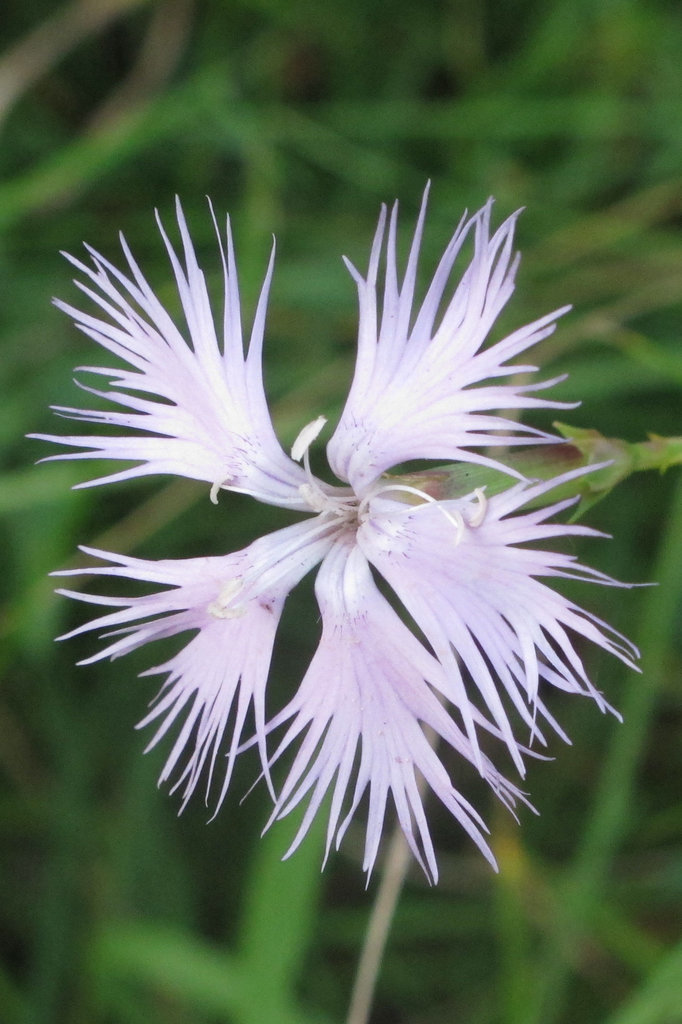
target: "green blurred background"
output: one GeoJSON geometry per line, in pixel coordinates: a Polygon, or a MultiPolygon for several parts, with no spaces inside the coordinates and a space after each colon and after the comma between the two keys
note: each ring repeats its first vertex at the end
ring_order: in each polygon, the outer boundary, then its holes
{"type": "MultiPolygon", "coordinates": [[[[76,296],[59,249],[78,253],[84,239],[117,261],[120,228],[163,298],[172,303],[171,275],[152,219],[155,205],[171,223],[173,194],[181,195],[202,261],[219,295],[219,263],[204,195],[233,216],[245,307],[252,310],[274,230],[279,250],[267,334],[267,379],[278,429],[287,444],[313,417],[337,413],[351,374],[356,316],[355,290],[339,259],[343,252],[364,268],[380,201],[401,198],[404,244],[427,177],[434,184],[422,267],[432,266],[465,206],[475,209],[493,194],[499,218],[524,205],[518,241],[525,255],[508,326],[571,301],[575,308],[537,355],[549,373],[571,372],[556,394],[584,402],[564,419],[627,440],[682,432],[682,12],[678,0],[477,0],[320,3],[300,0],[82,0],[61,6],[45,0],[3,0],[0,65],[1,484],[0,899],[0,1023],[7,1024],[328,1024],[344,1020],[356,962],[381,868],[365,892],[359,823],[321,875],[319,829],[290,862],[280,863],[292,825],[278,825],[261,841],[268,800],[258,789],[240,806],[257,768],[246,756],[219,817],[210,825],[200,798],[178,819],[178,799],[155,788],[164,750],[142,757],[145,738],[134,730],[156,685],[135,675],[164,656],[148,649],[117,663],[75,668],[73,663],[97,649],[93,637],[55,646],[52,637],[83,621],[89,610],[54,596],[48,571],[74,564],[78,542],[153,557],[224,553],[283,523],[282,513],[225,494],[215,509],[203,485],[157,479],[74,493],[88,466],[33,463],[48,446],[23,439],[26,432],[58,429],[47,406],[78,403],[72,369],[100,358],[49,300],[76,296]]],[[[588,651],[591,676],[626,716],[623,726],[580,700],[552,700],[574,746],[553,743],[557,761],[532,765],[527,784],[541,817],[524,812],[520,829],[468,775],[454,776],[490,822],[502,873],[495,877],[445,814],[430,805],[443,879],[431,890],[417,870],[408,877],[379,982],[372,1024],[675,1024],[682,1021],[682,699],[681,695],[682,485],[676,471],[633,478],[592,511],[588,520],[616,538],[575,545],[576,554],[621,579],[661,584],[627,593],[583,587],[579,597],[643,648],[641,677],[588,651]]],[[[280,704],[304,671],[319,628],[310,588],[302,587],[284,618],[271,689],[280,704]]]]}

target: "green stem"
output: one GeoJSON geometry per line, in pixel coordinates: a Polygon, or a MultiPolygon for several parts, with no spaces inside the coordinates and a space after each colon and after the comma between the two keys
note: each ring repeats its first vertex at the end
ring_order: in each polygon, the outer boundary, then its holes
{"type": "MultiPolygon", "coordinates": [[[[580,497],[579,514],[583,513],[634,472],[656,469],[661,472],[675,465],[682,465],[682,437],[663,438],[651,436],[648,441],[633,443],[614,438],[607,438],[595,430],[573,427],[557,423],[556,427],[565,438],[565,442],[507,450],[500,460],[516,473],[530,480],[549,480],[572,471],[601,465],[603,467],[557,485],[530,505],[546,505],[569,497],[580,497]]],[[[487,497],[502,492],[515,481],[509,474],[487,467],[464,463],[457,463],[394,478],[425,493],[439,501],[467,496],[477,488],[485,488],[487,497]]]]}

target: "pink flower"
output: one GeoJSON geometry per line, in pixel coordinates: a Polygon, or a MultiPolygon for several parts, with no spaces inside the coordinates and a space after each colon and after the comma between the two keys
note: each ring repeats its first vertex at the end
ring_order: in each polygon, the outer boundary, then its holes
{"type": "Polygon", "coordinates": [[[493,443],[514,445],[556,440],[494,411],[560,405],[541,395],[554,381],[520,385],[518,375],[536,368],[511,361],[553,331],[561,309],[484,348],[490,329],[512,293],[518,258],[512,255],[514,216],[490,235],[491,202],[457,228],[415,313],[414,288],[426,203],[425,195],[405,273],[399,285],[396,258],[397,205],[391,216],[384,250],[386,211],[382,211],[365,279],[349,264],[360,298],[358,358],[348,400],[327,448],[331,468],[343,484],[330,485],[311,473],[308,450],[326,423],[323,416],[303,428],[289,458],[277,441],[264,398],[261,356],[271,257],[245,355],[235,261],[229,224],[223,249],[225,305],[221,340],[216,332],[205,285],[179,204],[177,214],[184,253],[181,263],[160,223],[187,325],[181,332],[160,304],[123,241],[129,276],[89,249],[94,268],[71,260],[88,282],[77,284],[100,309],[94,316],[59,303],[85,333],[127,365],[124,369],[82,368],[110,379],[110,390],[86,389],[124,411],[57,409],[73,419],[118,426],[120,435],[46,437],[74,449],[51,458],[106,458],[137,463],[91,484],[155,473],[171,473],[208,482],[213,500],[220,490],[238,490],[265,502],[309,513],[307,518],[224,557],[151,562],[84,548],[106,564],[72,572],[128,577],[162,587],[145,596],[114,598],[61,592],[111,610],[73,631],[104,630],[110,643],[89,661],[118,656],[158,638],[189,632],[193,637],[172,659],[144,673],[166,676],[160,694],[141,725],[156,724],[150,748],[173,729],[176,735],[161,777],[182,789],[183,807],[204,774],[207,798],[215,776],[216,810],[226,795],[236,754],[255,743],[274,804],[271,822],[308,800],[292,853],[331,790],[326,850],[338,845],[365,792],[370,797],[363,868],[370,873],[377,855],[389,793],[408,844],[430,879],[437,880],[437,863],[417,779],[422,777],[494,866],[483,820],[454,786],[424,726],[472,766],[510,809],[524,795],[492,765],[481,738],[502,741],[521,776],[531,740],[545,744],[544,724],[566,738],[544,702],[550,687],[591,696],[603,711],[609,706],[591,683],[573,643],[586,637],[631,667],[638,652],[623,636],[547,586],[553,576],[619,585],[573,558],[536,546],[548,538],[597,534],[586,526],[548,524],[569,502],[522,511],[571,474],[543,483],[512,479],[507,491],[487,499],[483,491],[443,502],[382,473],[416,458],[472,462],[509,470],[479,450],[493,443]],[[266,684],[278,623],[286,597],[303,576],[320,563],[315,589],[322,622],[321,642],[291,703],[273,715],[266,707],[266,684]],[[473,237],[473,258],[453,291],[449,286],[453,265],[465,241],[473,237]],[[289,750],[293,759],[278,793],[271,778],[271,767],[289,750]],[[380,591],[372,571],[381,575],[394,593],[393,605],[380,591]],[[248,711],[254,712],[255,736],[243,737],[248,711]],[[383,297],[378,299],[379,263],[385,258],[383,297]],[[268,737],[275,730],[285,730],[273,750],[268,737]],[[418,626],[419,635],[404,623],[405,611],[418,626]],[[514,720],[520,721],[526,741],[518,741],[514,720]]]}

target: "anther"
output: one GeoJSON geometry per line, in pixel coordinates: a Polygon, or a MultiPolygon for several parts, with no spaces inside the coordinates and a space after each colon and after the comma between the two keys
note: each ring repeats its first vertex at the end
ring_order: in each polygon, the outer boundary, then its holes
{"type": "Polygon", "coordinates": [[[480,526],[483,522],[485,518],[487,510],[488,502],[483,488],[475,488],[474,493],[478,506],[474,512],[470,514],[467,521],[469,526],[475,528],[480,526]]]}
{"type": "Polygon", "coordinates": [[[226,485],[228,485],[233,478],[227,477],[219,481],[215,481],[212,485],[210,491],[210,500],[214,505],[218,505],[218,495],[220,490],[226,485]]]}
{"type": "Polygon", "coordinates": [[[299,493],[311,510],[318,513],[328,513],[341,518],[346,518],[353,514],[356,504],[356,497],[340,497],[328,494],[314,477],[310,467],[309,448],[317,437],[328,420],[322,415],[302,428],[291,449],[291,455],[294,460],[302,462],[308,481],[298,487],[299,493]]]}
{"type": "Polygon", "coordinates": [[[291,456],[295,461],[300,462],[307,453],[313,441],[317,438],[327,421],[326,417],[320,415],[313,421],[304,426],[298,435],[291,449],[291,456]]]}

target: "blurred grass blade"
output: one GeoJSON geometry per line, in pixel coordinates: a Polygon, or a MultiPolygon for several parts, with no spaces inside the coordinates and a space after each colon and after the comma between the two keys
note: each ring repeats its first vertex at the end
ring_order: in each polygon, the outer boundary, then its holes
{"type": "Polygon", "coordinates": [[[230,955],[226,951],[197,938],[180,928],[158,924],[136,923],[111,924],[100,934],[93,947],[92,966],[100,985],[110,990],[114,978],[125,988],[134,983],[182,1006],[191,1012],[190,1021],[198,1014],[238,1024],[314,1024],[319,1024],[320,1019],[309,1016],[295,1005],[267,998],[260,988],[262,976],[253,973],[251,964],[230,955]]]}
{"type": "MultiPolygon", "coordinates": [[[[551,1024],[561,1018],[572,964],[577,957],[582,937],[589,931],[591,918],[598,904],[618,847],[627,831],[632,807],[632,792],[651,724],[656,701],[667,680],[667,666],[682,595],[682,480],[678,481],[666,527],[662,532],[653,575],[659,585],[643,591],[642,625],[637,638],[642,650],[642,675],[629,679],[624,698],[620,702],[624,723],[614,731],[611,747],[604,763],[593,805],[575,861],[568,869],[562,885],[562,895],[545,942],[545,952],[541,959],[536,1000],[530,1000],[526,1024],[551,1024]]],[[[682,987],[679,1005],[682,1009],[682,987]]],[[[668,1024],[663,1018],[658,1024],[668,1024]]]]}
{"type": "Polygon", "coordinates": [[[290,830],[282,823],[275,823],[255,846],[253,865],[244,899],[244,913],[241,932],[240,955],[248,966],[259,997],[265,1002],[292,998],[310,945],[318,908],[322,882],[322,865],[326,825],[322,812],[315,819],[305,840],[290,860],[281,860],[293,836],[283,836],[290,830]]]}
{"type": "Polygon", "coordinates": [[[682,1019],[682,942],[667,954],[642,987],[618,1012],[608,1018],[606,1024],[678,1024],[682,1019]]]}

